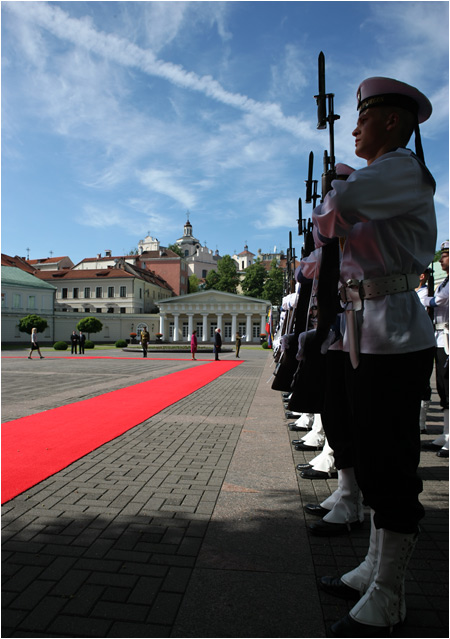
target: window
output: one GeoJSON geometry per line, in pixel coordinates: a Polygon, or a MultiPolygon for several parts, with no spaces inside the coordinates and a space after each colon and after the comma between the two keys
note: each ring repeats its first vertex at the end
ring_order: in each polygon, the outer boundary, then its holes
{"type": "Polygon", "coordinates": [[[108,313],[114,313],[114,307],[109,307],[107,310],[108,313]]]}
{"type": "Polygon", "coordinates": [[[240,322],[238,325],[238,331],[241,337],[245,335],[246,333],[246,323],[244,322],[240,322]]]}
{"type": "Polygon", "coordinates": [[[182,334],[183,338],[187,338],[189,336],[188,327],[188,322],[183,322],[182,327],[182,334]]]}
{"type": "Polygon", "coordinates": [[[78,308],[72,308],[72,312],[78,312],[78,308]]]}
{"type": "Polygon", "coordinates": [[[171,322],[169,324],[169,339],[173,339],[174,331],[174,324],[175,323],[171,322]]]}
{"type": "Polygon", "coordinates": [[[207,277],[207,271],[208,270],[204,269],[202,271],[202,276],[200,277],[205,278],[207,277]]]}
{"type": "Polygon", "coordinates": [[[102,313],[102,308],[96,308],[96,312],[98,313],[102,313]]]}
{"type": "Polygon", "coordinates": [[[29,295],[28,298],[28,308],[31,309],[36,309],[36,299],[35,295],[29,295]]]}
{"type": "Polygon", "coordinates": [[[232,326],[231,322],[226,322],[224,326],[224,338],[228,338],[231,339],[232,331],[232,326]]]}
{"type": "Polygon", "coordinates": [[[211,323],[210,328],[210,338],[213,339],[214,339],[214,336],[215,330],[217,327],[217,323],[211,323]]]}
{"type": "Polygon", "coordinates": [[[96,297],[98,298],[102,298],[102,288],[101,286],[97,286],[96,289],[96,297]]]}
{"type": "Polygon", "coordinates": [[[202,339],[203,337],[203,324],[198,322],[196,326],[197,334],[198,339],[202,339]]]}
{"type": "Polygon", "coordinates": [[[89,313],[90,312],[90,308],[89,307],[85,307],[84,310],[85,313],[89,313]]]}
{"type": "Polygon", "coordinates": [[[142,290],[140,287],[139,292],[139,298],[142,299],[142,290]]]}
{"type": "Polygon", "coordinates": [[[126,297],[126,286],[121,286],[120,289],[120,297],[126,297]]]}
{"type": "Polygon", "coordinates": [[[78,287],[74,287],[73,290],[73,297],[74,299],[78,299],[79,295],[79,289],[78,287]]]}
{"type": "Polygon", "coordinates": [[[68,295],[68,289],[66,288],[62,288],[62,290],[61,295],[62,299],[67,299],[68,295]]]}
{"type": "Polygon", "coordinates": [[[109,298],[113,298],[114,296],[114,286],[109,286],[108,289],[108,296],[109,298]]]}
{"type": "Polygon", "coordinates": [[[3,292],[1,293],[2,307],[6,307],[7,305],[7,298],[6,293],[3,292]]]}
{"type": "Polygon", "coordinates": [[[258,323],[253,323],[252,337],[255,339],[258,339],[260,334],[261,325],[258,323]]]}
{"type": "Polygon", "coordinates": [[[13,308],[21,308],[21,295],[17,293],[14,293],[13,296],[13,308]]]}
{"type": "Polygon", "coordinates": [[[85,287],[84,292],[84,297],[85,299],[89,299],[91,295],[90,287],[85,287]]]}
{"type": "Polygon", "coordinates": [[[120,307],[120,313],[126,313],[126,307],[120,307]]]}
{"type": "Polygon", "coordinates": [[[43,295],[42,298],[42,309],[48,309],[46,310],[52,309],[52,305],[53,297],[50,295],[43,295]]]}

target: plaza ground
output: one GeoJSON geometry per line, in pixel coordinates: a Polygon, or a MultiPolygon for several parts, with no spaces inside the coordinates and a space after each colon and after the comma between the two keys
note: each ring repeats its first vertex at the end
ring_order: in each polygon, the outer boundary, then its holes
{"type": "MultiPolygon", "coordinates": [[[[290,441],[297,435],[289,432],[280,393],[271,390],[272,354],[259,348],[241,350],[243,364],[94,451],[2,506],[3,544],[2,637],[326,637],[329,625],[346,613],[350,605],[318,590],[317,578],[325,574],[339,574],[356,566],[366,553],[369,533],[369,514],[362,529],[340,537],[320,538],[309,535],[307,525],[315,519],[303,511],[305,503],[320,502],[337,487],[337,479],[315,480],[300,479],[295,465],[311,459],[317,453],[294,451],[290,441]]],[[[2,351],[2,422],[8,421],[85,399],[211,361],[214,356],[206,353],[194,364],[189,354],[149,353],[149,359],[115,349],[101,349],[73,359],[66,353],[44,350],[45,360],[27,360],[25,351],[2,351]]],[[[448,637],[448,460],[423,451],[419,472],[425,484],[421,500],[427,510],[421,534],[407,573],[407,622],[397,637],[448,637]]],[[[434,387],[425,442],[442,428],[442,415],[434,387]]],[[[223,354],[223,358],[234,360],[233,352],[223,354]]],[[[401,442],[386,442],[391,446],[401,447],[401,442]]]]}

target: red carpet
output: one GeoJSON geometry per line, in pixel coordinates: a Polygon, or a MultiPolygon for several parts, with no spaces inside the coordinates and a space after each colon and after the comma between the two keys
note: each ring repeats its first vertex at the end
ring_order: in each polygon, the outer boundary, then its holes
{"type": "Polygon", "coordinates": [[[2,503],[6,502],[109,441],[115,438],[237,366],[240,362],[218,361],[190,368],[89,399],[8,422],[2,424],[2,503]]]}

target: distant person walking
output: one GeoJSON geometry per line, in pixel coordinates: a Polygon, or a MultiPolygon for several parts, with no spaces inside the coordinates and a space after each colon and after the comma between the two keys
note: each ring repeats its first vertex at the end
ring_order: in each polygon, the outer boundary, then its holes
{"type": "Polygon", "coordinates": [[[215,361],[219,361],[219,357],[218,356],[221,350],[222,342],[221,334],[221,330],[222,329],[219,328],[215,329],[214,342],[213,352],[215,353],[215,361]]]}
{"type": "Polygon", "coordinates": [[[141,343],[143,351],[143,358],[147,358],[148,343],[150,338],[149,332],[145,327],[141,332],[141,343]]]}
{"type": "Polygon", "coordinates": [[[77,349],[78,339],[79,339],[77,334],[75,330],[74,330],[70,338],[71,344],[71,354],[77,354],[77,349]]]}
{"type": "Polygon", "coordinates": [[[241,337],[239,333],[237,331],[235,341],[236,339],[236,358],[240,358],[239,354],[241,345],[241,337]]]}
{"type": "Polygon", "coordinates": [[[79,352],[80,354],[84,354],[85,350],[85,346],[86,338],[85,334],[80,331],[79,334],[79,352]]]}
{"type": "Polygon", "coordinates": [[[37,350],[41,360],[42,359],[43,359],[37,340],[37,328],[32,328],[31,337],[31,347],[30,352],[28,358],[32,360],[32,351],[37,350]]]}
{"type": "Polygon", "coordinates": [[[191,340],[191,349],[192,359],[196,361],[196,359],[195,355],[197,351],[197,338],[196,331],[195,329],[192,333],[191,340]]]}

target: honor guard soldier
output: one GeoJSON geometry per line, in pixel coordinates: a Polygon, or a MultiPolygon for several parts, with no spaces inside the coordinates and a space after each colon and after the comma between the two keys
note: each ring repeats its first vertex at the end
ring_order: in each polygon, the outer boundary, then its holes
{"type": "Polygon", "coordinates": [[[429,298],[428,305],[434,309],[434,315],[436,346],[435,366],[437,390],[440,398],[440,405],[444,412],[444,420],[443,433],[431,443],[430,447],[436,449],[438,447],[437,456],[449,458],[449,385],[448,366],[449,344],[449,280],[448,276],[449,266],[449,242],[446,241],[441,244],[441,254],[440,263],[447,276],[437,289],[433,298],[429,298]]]}
{"type": "Polygon", "coordinates": [[[347,615],[332,626],[331,633],[338,637],[363,637],[388,636],[393,628],[405,620],[404,575],[419,532],[418,523],[425,513],[419,499],[422,483],[417,473],[420,455],[419,415],[421,394],[432,370],[435,341],[433,326],[415,291],[421,274],[434,257],[436,238],[436,221],[433,200],[435,181],[424,164],[419,125],[430,117],[432,108],[428,99],[414,87],[390,78],[368,78],[358,87],[357,95],[359,116],[354,132],[356,156],[367,160],[367,166],[352,173],[345,182],[334,180],[330,191],[311,215],[320,240],[325,244],[329,238],[344,238],[340,274],[341,295],[345,310],[345,328],[343,340],[346,390],[350,408],[355,475],[366,505],[371,508],[371,531],[368,553],[359,567],[339,578],[323,577],[319,583],[327,592],[346,598],[360,598],[347,615]],[[401,457],[394,453],[389,443],[392,439],[405,442],[401,457]],[[416,140],[416,154],[405,148],[413,132],[416,140]]]}

